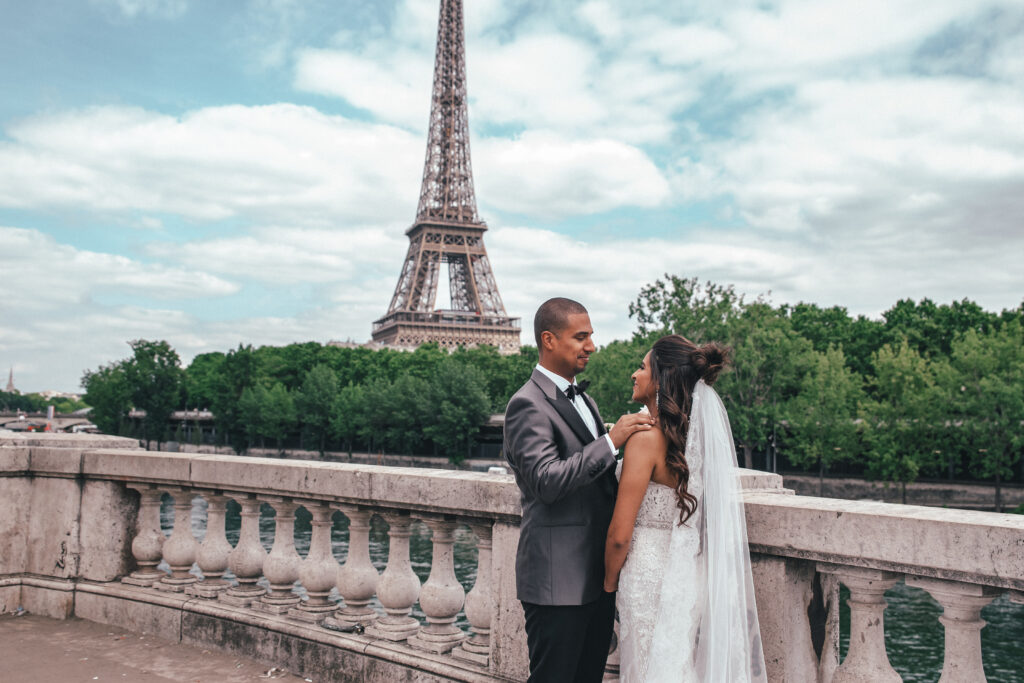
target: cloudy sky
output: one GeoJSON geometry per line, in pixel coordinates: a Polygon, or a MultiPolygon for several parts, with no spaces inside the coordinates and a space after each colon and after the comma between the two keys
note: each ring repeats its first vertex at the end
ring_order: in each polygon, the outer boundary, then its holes
{"type": "MultiPolygon", "coordinates": [[[[775,303],[809,301],[876,316],[904,296],[945,302],[968,297],[995,311],[1020,304],[1024,288],[1024,2],[967,0],[783,0],[694,2],[465,0],[473,163],[480,211],[490,228],[485,239],[507,311],[528,321],[538,302],[558,293],[580,299],[591,309],[599,344],[631,334],[627,306],[642,286],[667,272],[730,284],[751,296],[770,291],[775,303]]],[[[77,390],[82,371],[127,356],[130,338],[167,339],[187,361],[202,351],[298,341],[365,340],[391,299],[418,199],[430,95],[438,0],[241,0],[217,3],[194,0],[0,1],[0,370],[13,367],[20,390],[77,390]]]]}

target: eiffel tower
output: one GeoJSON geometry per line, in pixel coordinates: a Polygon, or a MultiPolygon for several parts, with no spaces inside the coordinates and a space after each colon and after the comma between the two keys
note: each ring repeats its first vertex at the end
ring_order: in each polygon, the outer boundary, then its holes
{"type": "Polygon", "coordinates": [[[486,224],[478,217],[470,157],[462,0],[441,0],[427,150],[416,220],[406,232],[411,242],[387,313],[373,324],[372,340],[388,345],[411,348],[427,342],[436,342],[443,348],[489,344],[507,353],[519,350],[520,320],[508,316],[502,302],[483,241],[486,224]],[[434,309],[441,265],[448,264],[451,309],[434,309]]]}

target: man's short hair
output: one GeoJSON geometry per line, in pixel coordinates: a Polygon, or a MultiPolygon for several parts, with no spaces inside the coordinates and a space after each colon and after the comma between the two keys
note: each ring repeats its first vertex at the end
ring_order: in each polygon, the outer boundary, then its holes
{"type": "Polygon", "coordinates": [[[539,351],[541,347],[541,336],[544,331],[549,331],[557,335],[563,331],[568,325],[568,316],[588,313],[587,309],[580,303],[570,299],[561,297],[555,297],[544,302],[537,310],[534,320],[534,329],[536,343],[539,351]]]}

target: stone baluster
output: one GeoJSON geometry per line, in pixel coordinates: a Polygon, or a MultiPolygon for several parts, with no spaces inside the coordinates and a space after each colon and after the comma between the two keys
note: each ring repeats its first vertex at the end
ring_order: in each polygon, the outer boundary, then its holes
{"type": "Polygon", "coordinates": [[[939,618],[945,629],[945,651],[940,683],[983,683],[986,679],[983,667],[980,633],[986,622],[980,618],[980,610],[1003,591],[992,587],[924,577],[907,577],[906,582],[908,586],[924,589],[943,607],[943,613],[939,618]]]}
{"type": "Polygon", "coordinates": [[[326,504],[321,503],[307,506],[313,516],[311,539],[307,556],[299,565],[299,578],[308,595],[308,599],[289,612],[289,616],[308,622],[319,622],[337,609],[337,605],[328,596],[335,583],[338,568],[338,564],[332,553],[331,545],[332,509],[326,504]]]}
{"type": "Polygon", "coordinates": [[[899,580],[901,575],[879,570],[827,564],[818,564],[818,572],[835,575],[850,591],[850,628],[849,649],[846,657],[833,676],[832,683],[890,682],[900,683],[903,678],[890,666],[885,646],[884,613],[886,606],[883,594],[899,580]]]}
{"type": "Polygon", "coordinates": [[[260,498],[275,508],[275,532],[273,546],[263,565],[263,573],[270,585],[270,591],[261,597],[259,603],[252,606],[269,612],[279,614],[286,613],[301,602],[300,596],[293,591],[294,585],[299,576],[299,566],[302,561],[295,548],[294,539],[295,511],[299,505],[289,499],[273,496],[264,496],[260,498]]]}
{"type": "Polygon", "coordinates": [[[168,490],[174,499],[174,525],[172,533],[163,546],[163,555],[171,570],[171,574],[162,578],[153,588],[174,592],[183,592],[187,586],[196,583],[197,578],[190,573],[196,558],[198,546],[191,529],[192,491],[182,487],[174,487],[168,490]]]}
{"type": "Polygon", "coordinates": [[[208,492],[204,497],[207,502],[207,522],[205,536],[198,549],[196,560],[204,578],[186,589],[187,594],[202,598],[215,599],[223,591],[232,585],[222,577],[229,565],[229,558],[232,548],[226,538],[225,527],[227,496],[208,492]]]}
{"type": "Polygon", "coordinates": [[[161,531],[160,518],[160,506],[162,491],[151,484],[128,484],[127,487],[140,492],[140,502],[137,518],[137,533],[131,544],[131,552],[138,566],[137,570],[120,580],[126,584],[149,587],[165,576],[165,572],[156,568],[162,557],[162,548],[167,539],[161,531]]]}
{"type": "Polygon", "coordinates": [[[381,515],[389,526],[389,549],[387,566],[380,577],[378,588],[378,597],[386,613],[365,630],[372,637],[394,641],[403,641],[419,632],[419,622],[409,615],[418,597],[420,590],[420,582],[410,564],[409,546],[411,519],[407,513],[386,513],[381,515]]]}
{"type": "Polygon", "coordinates": [[[344,564],[337,572],[337,588],[344,601],[344,606],[336,613],[325,620],[326,625],[337,628],[348,628],[358,624],[364,626],[373,622],[377,617],[376,611],[368,605],[376,591],[380,576],[370,560],[369,550],[370,512],[351,505],[339,505],[338,509],[349,519],[349,539],[347,556],[344,564]]]}
{"type": "Polygon", "coordinates": [[[259,531],[260,501],[252,494],[237,499],[241,506],[241,525],[238,543],[229,556],[229,567],[239,583],[221,593],[218,599],[232,605],[247,607],[265,593],[265,589],[257,584],[262,573],[267,554],[260,542],[259,531]]]}
{"type": "Polygon", "coordinates": [[[472,636],[451,652],[454,657],[472,662],[484,666],[488,666],[490,653],[490,631],[494,602],[492,596],[492,526],[490,522],[482,523],[471,522],[469,526],[477,538],[478,558],[477,576],[473,587],[465,598],[465,614],[472,627],[472,636]]]}
{"type": "Polygon", "coordinates": [[[417,635],[409,639],[409,644],[414,648],[436,653],[448,652],[461,643],[465,636],[454,622],[465,601],[466,592],[455,575],[453,553],[455,521],[447,519],[426,519],[425,522],[432,532],[432,561],[430,574],[420,593],[420,605],[426,617],[427,624],[421,627],[417,635]]]}

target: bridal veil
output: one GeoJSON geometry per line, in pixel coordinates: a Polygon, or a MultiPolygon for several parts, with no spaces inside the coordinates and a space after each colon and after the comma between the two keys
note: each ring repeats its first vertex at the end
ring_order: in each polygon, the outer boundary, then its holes
{"type": "Polygon", "coordinates": [[[702,462],[703,493],[698,514],[690,518],[700,525],[701,550],[706,562],[697,562],[701,576],[686,576],[687,570],[693,571],[693,558],[685,557],[685,526],[674,524],[650,654],[647,681],[690,680],[693,673],[698,681],[722,683],[767,681],[754,594],[740,482],[735,450],[727,412],[718,394],[702,381],[698,381],[694,390],[686,448],[688,462],[702,462]],[[683,592],[704,591],[696,644],[681,643],[692,615],[681,613],[683,592]],[[682,662],[695,649],[694,660],[682,662]]]}

